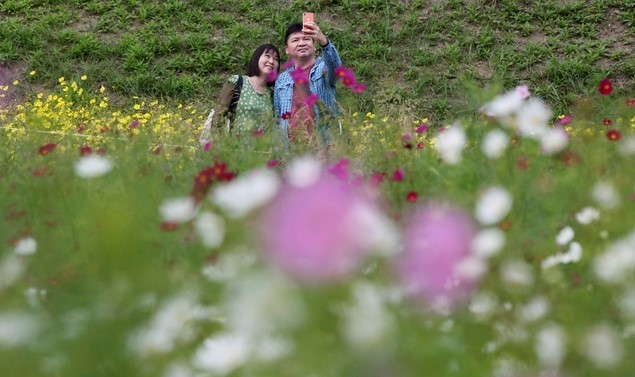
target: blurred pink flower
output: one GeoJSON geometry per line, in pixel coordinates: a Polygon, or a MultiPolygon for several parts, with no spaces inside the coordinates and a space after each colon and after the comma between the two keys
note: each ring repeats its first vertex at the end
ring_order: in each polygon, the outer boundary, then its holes
{"type": "Polygon", "coordinates": [[[311,93],[311,94],[307,96],[305,101],[306,105],[310,107],[316,104],[318,100],[318,98],[317,94],[313,93],[311,93]]]}
{"type": "Polygon", "coordinates": [[[323,175],[312,185],[301,187],[287,185],[280,190],[277,197],[265,210],[260,222],[261,243],[266,257],[271,263],[298,280],[312,284],[322,284],[342,280],[357,270],[367,252],[364,246],[364,235],[369,230],[363,228],[364,220],[358,218],[358,213],[368,213],[359,209],[368,203],[354,187],[344,182],[334,179],[329,175],[323,175]]]}
{"type": "Polygon", "coordinates": [[[566,125],[570,123],[572,119],[572,115],[571,114],[567,114],[555,122],[555,125],[566,125]]]}
{"type": "Polygon", "coordinates": [[[349,159],[342,158],[328,169],[328,170],[333,176],[340,180],[345,181],[349,180],[349,159]]]}
{"type": "Polygon", "coordinates": [[[392,181],[398,182],[403,181],[404,177],[404,172],[403,168],[399,167],[394,172],[391,178],[391,182],[392,181]]]}
{"type": "Polygon", "coordinates": [[[416,133],[422,133],[428,130],[428,125],[424,123],[424,124],[419,125],[415,130],[416,133]]]}
{"type": "Polygon", "coordinates": [[[450,204],[429,203],[417,209],[407,225],[404,234],[404,249],[396,261],[396,270],[408,294],[429,304],[433,309],[443,311],[449,310],[466,299],[474,289],[479,277],[479,260],[470,255],[470,244],[476,232],[475,227],[468,214],[450,204]]]}
{"type": "Polygon", "coordinates": [[[308,84],[309,77],[308,76],[306,72],[304,72],[301,68],[297,68],[292,71],[291,72],[291,76],[294,82],[299,85],[304,85],[308,84]]]}

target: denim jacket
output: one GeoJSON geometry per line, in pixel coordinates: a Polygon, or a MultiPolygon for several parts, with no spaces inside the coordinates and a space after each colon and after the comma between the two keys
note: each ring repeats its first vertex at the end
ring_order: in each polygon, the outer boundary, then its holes
{"type": "MultiPolygon", "coordinates": [[[[316,58],[316,62],[309,74],[310,87],[310,91],[318,96],[332,115],[339,115],[340,111],[336,102],[336,88],[337,78],[335,74],[335,68],[342,65],[341,60],[337,51],[333,44],[329,41],[328,45],[321,48],[322,56],[316,58]]],[[[281,118],[283,114],[292,112],[292,103],[294,82],[291,76],[291,71],[296,67],[291,67],[279,75],[276,81],[274,91],[274,107],[275,115],[279,120],[279,128],[283,135],[288,139],[288,124],[287,120],[281,118]]],[[[322,137],[323,141],[328,142],[328,137],[326,133],[328,126],[322,125],[318,122],[320,115],[318,106],[315,104],[316,123],[318,131],[322,137]]]]}

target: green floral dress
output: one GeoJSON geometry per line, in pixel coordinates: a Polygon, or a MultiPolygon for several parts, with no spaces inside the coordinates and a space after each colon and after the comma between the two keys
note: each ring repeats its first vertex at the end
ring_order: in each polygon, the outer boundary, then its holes
{"type": "MultiPolygon", "coordinates": [[[[256,92],[250,83],[247,76],[243,76],[243,84],[239,100],[237,106],[233,128],[235,132],[251,131],[261,129],[265,129],[273,123],[274,117],[272,102],[272,98],[269,90],[263,94],[256,92]]],[[[239,75],[233,75],[227,80],[233,84],[236,84],[239,75]]]]}

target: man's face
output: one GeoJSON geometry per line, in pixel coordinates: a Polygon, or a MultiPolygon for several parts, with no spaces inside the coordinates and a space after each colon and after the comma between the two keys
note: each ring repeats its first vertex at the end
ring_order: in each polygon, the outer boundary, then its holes
{"type": "Polygon", "coordinates": [[[290,35],[287,41],[285,48],[285,53],[292,59],[301,59],[314,56],[316,50],[314,46],[313,38],[304,34],[301,32],[297,32],[290,35]]]}

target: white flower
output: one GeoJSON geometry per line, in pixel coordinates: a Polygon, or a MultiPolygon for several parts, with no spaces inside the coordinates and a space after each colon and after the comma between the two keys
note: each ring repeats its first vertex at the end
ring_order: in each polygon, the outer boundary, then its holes
{"type": "Polygon", "coordinates": [[[0,346],[12,347],[23,346],[35,341],[38,333],[41,331],[42,325],[40,321],[34,315],[24,312],[9,312],[0,314],[0,346]]]}
{"type": "Polygon", "coordinates": [[[226,293],[227,327],[235,332],[248,335],[253,339],[268,334],[272,334],[282,329],[295,327],[304,321],[305,309],[295,286],[285,279],[272,273],[257,272],[241,275],[240,279],[233,281],[226,293]]]}
{"type": "Polygon", "coordinates": [[[25,238],[19,239],[14,248],[14,252],[18,255],[23,256],[31,255],[35,253],[37,249],[37,243],[35,239],[31,237],[27,237],[25,238]]]}
{"type": "Polygon", "coordinates": [[[533,285],[534,281],[533,273],[530,265],[521,260],[512,260],[504,263],[501,268],[501,277],[506,286],[527,287],[533,285]]]}
{"type": "Polygon", "coordinates": [[[501,250],[505,243],[505,235],[503,231],[498,228],[488,228],[480,231],[473,239],[470,247],[473,254],[482,258],[489,258],[497,254],[501,250]]]}
{"type": "Polygon", "coordinates": [[[228,250],[228,252],[221,253],[216,263],[207,265],[203,267],[202,274],[211,281],[220,282],[225,282],[234,279],[241,271],[245,270],[254,264],[256,261],[255,253],[250,250],[228,250]]]}
{"type": "Polygon", "coordinates": [[[270,201],[276,194],[280,185],[278,177],[273,171],[265,169],[256,169],[238,177],[226,184],[218,186],[211,192],[211,200],[228,214],[231,218],[241,218],[270,201]]]}
{"type": "Polygon", "coordinates": [[[551,155],[557,153],[561,151],[567,146],[569,139],[569,135],[563,128],[559,127],[550,128],[545,131],[542,136],[541,142],[541,146],[542,152],[547,155],[551,155]]]}
{"type": "Polygon", "coordinates": [[[592,207],[585,207],[580,211],[575,214],[575,217],[579,224],[586,225],[598,220],[600,217],[600,212],[596,209],[592,207]]]}
{"type": "Polygon", "coordinates": [[[491,225],[499,222],[508,214],[512,206],[512,196],[506,189],[500,186],[492,186],[482,192],[477,202],[475,210],[475,217],[482,225],[491,225]]]}
{"type": "Polygon", "coordinates": [[[194,334],[193,323],[198,320],[209,318],[210,314],[209,310],[199,305],[195,300],[192,294],[187,293],[174,297],[161,305],[147,326],[136,331],[131,335],[128,341],[128,345],[132,351],[143,357],[159,354],[165,354],[171,352],[180,341],[189,340],[194,334]]]}
{"type": "Polygon", "coordinates": [[[597,182],[594,186],[592,192],[592,196],[595,201],[599,205],[603,208],[608,209],[614,209],[620,204],[621,200],[620,196],[614,186],[611,182],[597,182]]]}
{"type": "Polygon", "coordinates": [[[300,188],[303,187],[307,187],[315,183],[320,176],[322,171],[322,164],[318,159],[309,155],[296,158],[290,162],[285,171],[288,182],[293,186],[300,188]]]}
{"type": "Polygon", "coordinates": [[[393,317],[386,308],[382,295],[379,288],[370,283],[362,282],[355,284],[352,288],[353,301],[344,311],[344,320],[341,330],[346,341],[352,346],[358,349],[365,350],[380,350],[385,351],[386,344],[391,340],[395,330],[393,317]]]}
{"type": "Polygon", "coordinates": [[[631,156],[635,155],[635,135],[630,135],[628,136],[623,138],[618,145],[619,151],[623,156],[631,156]]]}
{"type": "Polygon", "coordinates": [[[478,292],[472,299],[470,305],[469,303],[468,309],[480,320],[487,320],[495,313],[499,306],[498,299],[494,294],[485,292],[478,292]]]}
{"type": "Polygon", "coordinates": [[[80,158],[80,160],[76,163],[75,167],[75,171],[76,175],[82,178],[91,178],[98,177],[104,175],[110,171],[113,166],[113,162],[109,158],[105,157],[95,154],[90,154],[80,158]]]}
{"type": "Polygon", "coordinates": [[[183,197],[166,200],[160,205],[159,211],[164,222],[177,223],[183,223],[191,220],[196,216],[197,206],[195,199],[189,196],[187,197],[183,197]]]}
{"type": "Polygon", "coordinates": [[[446,163],[452,165],[458,164],[462,158],[462,152],[467,144],[467,138],[465,133],[459,122],[457,122],[450,127],[442,131],[438,136],[435,146],[440,155],[441,159],[446,163]]]}
{"type": "Polygon", "coordinates": [[[522,322],[528,323],[537,321],[545,316],[549,310],[550,306],[548,300],[541,296],[539,296],[532,299],[524,305],[519,308],[517,314],[518,319],[522,322]]]}
{"type": "Polygon", "coordinates": [[[359,245],[365,250],[370,250],[378,252],[381,255],[387,256],[394,255],[399,252],[400,248],[399,241],[399,235],[395,225],[376,207],[365,202],[359,201],[352,208],[346,223],[347,229],[352,234],[356,234],[359,240],[359,245]]]}
{"type": "Polygon", "coordinates": [[[504,153],[508,146],[510,138],[505,132],[499,129],[497,129],[487,132],[482,141],[481,149],[485,156],[491,159],[499,158],[504,153]]]}
{"type": "Polygon", "coordinates": [[[15,281],[21,277],[25,269],[24,265],[18,256],[14,254],[8,254],[0,263],[0,291],[4,288],[12,285],[15,281]]]}
{"type": "Polygon", "coordinates": [[[566,353],[565,340],[565,334],[561,327],[554,325],[547,325],[538,332],[535,340],[534,349],[539,361],[544,367],[551,368],[558,368],[562,362],[566,353]]]}
{"type": "Polygon", "coordinates": [[[194,222],[194,226],[196,233],[204,246],[208,248],[214,248],[220,246],[224,240],[225,232],[225,223],[223,218],[209,211],[205,211],[197,216],[194,222]]]}
{"type": "Polygon", "coordinates": [[[507,117],[518,111],[522,106],[526,97],[522,91],[514,89],[502,95],[499,95],[490,102],[483,106],[484,107],[480,110],[488,116],[496,118],[502,118],[507,117]]]}
{"type": "Polygon", "coordinates": [[[570,226],[563,227],[556,237],[556,243],[561,246],[563,246],[567,244],[573,240],[575,234],[573,230],[570,226]]]}
{"type": "Polygon", "coordinates": [[[591,329],[587,334],[583,343],[583,350],[587,358],[591,360],[597,367],[608,369],[615,367],[621,360],[624,354],[623,346],[617,331],[607,324],[600,324],[591,329]]]}
{"type": "Polygon", "coordinates": [[[212,373],[216,375],[225,376],[230,374],[248,361],[252,351],[252,345],[249,338],[243,334],[227,332],[207,338],[200,347],[196,350],[192,361],[195,367],[212,373]]]}
{"type": "Polygon", "coordinates": [[[597,277],[608,283],[617,283],[622,281],[631,275],[635,269],[635,232],[632,232],[631,234],[622,239],[616,241],[610,245],[607,250],[596,257],[593,265],[594,271],[597,277]]]}
{"type": "Polygon", "coordinates": [[[518,130],[525,136],[537,139],[540,139],[548,131],[548,124],[552,116],[552,113],[548,106],[541,100],[537,98],[531,98],[526,101],[517,114],[518,120],[517,119],[518,130]]]}
{"type": "Polygon", "coordinates": [[[554,266],[559,264],[563,264],[576,263],[580,261],[582,256],[582,246],[577,242],[571,242],[567,251],[565,252],[550,256],[544,259],[541,264],[541,269],[546,269],[554,266]]]}

